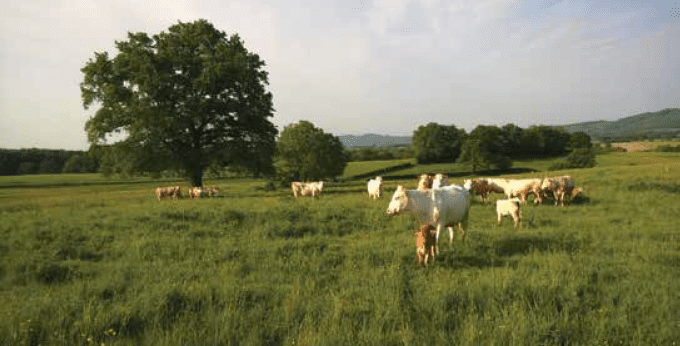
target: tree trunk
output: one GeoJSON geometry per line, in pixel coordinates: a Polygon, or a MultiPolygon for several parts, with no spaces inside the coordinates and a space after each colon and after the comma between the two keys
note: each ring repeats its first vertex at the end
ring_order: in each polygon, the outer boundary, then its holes
{"type": "Polygon", "coordinates": [[[189,177],[191,181],[191,186],[202,187],[202,179],[203,171],[199,169],[195,169],[190,172],[190,176],[189,177]]]}

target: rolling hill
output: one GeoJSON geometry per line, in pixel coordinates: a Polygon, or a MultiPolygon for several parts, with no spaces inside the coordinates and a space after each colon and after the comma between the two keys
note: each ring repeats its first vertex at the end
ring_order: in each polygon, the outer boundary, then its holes
{"type": "MultiPolygon", "coordinates": [[[[680,137],[680,108],[668,108],[660,111],[643,113],[627,117],[614,121],[599,120],[556,126],[564,128],[568,133],[585,132],[593,138],[598,139],[624,140],[642,138],[667,138],[680,137]]],[[[394,136],[374,134],[365,134],[361,135],[343,135],[338,137],[346,148],[361,147],[384,147],[408,145],[412,144],[412,138],[408,136],[394,136]]]]}
{"type": "Polygon", "coordinates": [[[571,124],[561,126],[568,132],[584,132],[594,138],[629,138],[634,137],[661,138],[680,137],[680,109],[676,108],[669,108],[660,111],[654,112],[643,113],[627,117],[614,121],[593,121],[571,124]]]}
{"type": "Polygon", "coordinates": [[[395,136],[372,134],[364,134],[362,135],[342,135],[338,137],[346,148],[359,147],[373,147],[371,146],[381,147],[400,146],[412,144],[412,137],[408,136],[395,136]]]}

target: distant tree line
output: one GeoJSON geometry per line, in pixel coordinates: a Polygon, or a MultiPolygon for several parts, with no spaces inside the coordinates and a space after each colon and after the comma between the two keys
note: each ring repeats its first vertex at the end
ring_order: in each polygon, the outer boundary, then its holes
{"type": "Polygon", "coordinates": [[[66,173],[97,172],[99,168],[98,160],[89,156],[86,152],[80,151],[54,150],[32,148],[30,149],[0,149],[0,175],[42,174],[57,173],[68,172],[66,173]]]}
{"type": "Polygon", "coordinates": [[[459,129],[452,125],[440,125],[433,122],[418,128],[413,135],[413,153],[419,164],[434,163],[448,163],[459,162],[468,164],[474,172],[485,170],[504,170],[511,167],[513,159],[556,157],[563,156],[578,149],[585,149],[585,151],[578,151],[564,164],[565,168],[581,164],[594,165],[591,148],[592,144],[590,136],[583,132],[569,133],[558,127],[539,125],[523,129],[511,123],[501,127],[485,125],[479,125],[468,134],[463,129],[459,129]],[[588,156],[583,159],[582,155],[588,156]]]}

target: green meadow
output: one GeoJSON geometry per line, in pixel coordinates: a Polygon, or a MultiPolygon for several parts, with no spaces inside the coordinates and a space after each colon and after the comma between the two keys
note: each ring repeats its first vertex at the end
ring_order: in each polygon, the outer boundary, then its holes
{"type": "MultiPolygon", "coordinates": [[[[508,217],[497,227],[495,207],[474,197],[465,241],[442,234],[441,253],[430,267],[416,267],[414,232],[419,223],[410,215],[387,217],[385,211],[396,185],[416,188],[416,175],[429,171],[464,172],[458,164],[397,168],[409,160],[350,163],[342,181],[327,183],[319,199],[292,198],[289,189],[265,190],[266,181],[254,179],[208,180],[205,184],[221,187],[217,198],[195,199],[184,198],[158,201],[153,194],[156,186],[182,184],[180,180],[108,179],[89,174],[0,177],[0,345],[677,345],[680,339],[680,153],[630,152],[599,154],[596,168],[547,172],[551,160],[515,162],[515,166],[538,172],[509,175],[513,177],[537,177],[570,174],[584,190],[583,197],[565,208],[529,203],[522,207],[522,228],[514,230],[508,217]],[[349,178],[396,167],[386,175],[385,198],[375,201],[368,199],[365,180],[349,178]],[[411,179],[390,180],[389,175],[411,179]]],[[[465,176],[456,175],[451,181],[460,184],[465,176]]]]}

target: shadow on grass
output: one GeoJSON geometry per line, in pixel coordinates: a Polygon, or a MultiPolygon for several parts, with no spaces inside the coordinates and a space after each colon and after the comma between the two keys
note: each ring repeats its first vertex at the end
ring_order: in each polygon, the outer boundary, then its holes
{"type": "Polygon", "coordinates": [[[390,179],[403,180],[412,179],[416,180],[419,179],[420,174],[431,174],[442,173],[446,175],[450,178],[457,178],[469,176],[498,176],[506,174],[512,174],[533,173],[538,171],[528,168],[517,167],[506,170],[492,170],[473,172],[468,171],[458,172],[435,172],[425,171],[419,174],[395,175],[384,175],[383,178],[390,179]]]}
{"type": "MultiPolygon", "coordinates": [[[[525,237],[512,237],[495,241],[490,246],[480,245],[475,248],[461,251],[451,248],[446,244],[440,243],[440,253],[436,256],[433,265],[454,269],[477,268],[479,269],[503,267],[517,268],[518,260],[512,257],[519,255],[527,255],[533,251],[546,252],[563,252],[572,253],[577,251],[581,246],[580,242],[575,239],[558,239],[533,236],[525,237]]],[[[414,252],[413,256],[409,256],[402,259],[402,264],[416,266],[415,260],[416,256],[414,252]]]]}
{"type": "Polygon", "coordinates": [[[437,254],[435,261],[434,260],[435,265],[454,269],[473,268],[477,268],[481,269],[486,268],[491,268],[511,266],[513,268],[517,266],[517,260],[510,260],[494,256],[480,255],[459,255],[454,251],[447,251],[443,249],[438,256],[437,254]]]}
{"type": "Polygon", "coordinates": [[[576,251],[580,248],[580,242],[574,239],[554,239],[535,236],[531,236],[527,237],[515,237],[504,239],[497,241],[493,244],[493,249],[495,254],[502,257],[510,257],[516,255],[523,255],[532,251],[549,252],[563,251],[565,252],[572,253],[576,251]]]}

